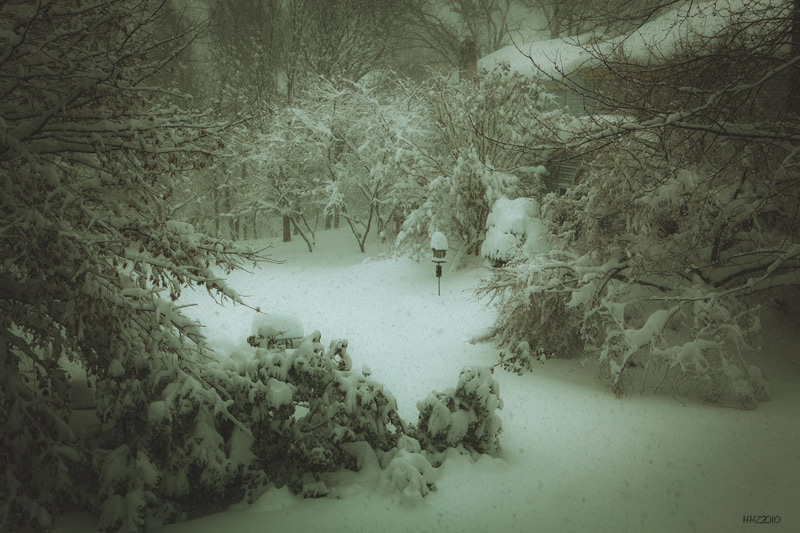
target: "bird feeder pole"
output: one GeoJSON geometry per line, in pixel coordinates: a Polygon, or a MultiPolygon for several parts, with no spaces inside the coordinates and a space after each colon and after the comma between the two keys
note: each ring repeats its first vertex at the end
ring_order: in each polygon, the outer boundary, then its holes
{"type": "Polygon", "coordinates": [[[432,235],[431,242],[431,247],[433,255],[433,261],[436,265],[437,289],[437,293],[440,297],[441,290],[442,264],[446,262],[445,257],[449,246],[446,238],[444,234],[440,232],[436,232],[432,235]]]}

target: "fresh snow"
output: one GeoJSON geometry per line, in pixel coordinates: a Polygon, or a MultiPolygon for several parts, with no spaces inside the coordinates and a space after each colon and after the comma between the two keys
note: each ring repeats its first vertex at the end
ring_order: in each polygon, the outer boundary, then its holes
{"type": "MultiPolygon", "coordinates": [[[[509,65],[511,71],[538,77],[560,79],[580,70],[602,67],[605,60],[619,55],[634,63],[645,64],[658,64],[672,57],[686,45],[702,43],[704,38],[713,37],[729,25],[732,15],[749,10],[759,14],[753,16],[749,30],[756,35],[767,30],[768,20],[759,20],[763,9],[769,8],[775,14],[786,7],[786,0],[713,0],[702,2],[691,1],[680,4],[674,9],[644,24],[631,33],[607,39],[595,33],[519,44],[515,43],[486,56],[479,61],[479,67],[488,70],[502,63],[509,65]]],[[[671,121],[678,121],[681,117],[676,114],[671,121]]]]}
{"type": "Polygon", "coordinates": [[[534,198],[519,198],[512,200],[502,197],[496,200],[488,216],[486,225],[487,229],[486,236],[481,248],[481,255],[489,259],[507,261],[523,250],[528,256],[550,252],[546,226],[540,218],[540,206],[534,198]]]}
{"type": "Polygon", "coordinates": [[[269,314],[265,313],[256,315],[253,320],[251,331],[251,335],[257,335],[266,338],[271,338],[280,340],[285,339],[301,339],[304,335],[303,325],[297,317],[275,314],[269,314]]]}
{"type": "MultiPolygon", "coordinates": [[[[765,316],[763,371],[771,382],[773,399],[752,411],[725,409],[660,395],[634,393],[619,400],[596,381],[594,361],[551,359],[522,377],[496,368],[494,375],[500,385],[503,450],[498,458],[484,456],[476,461],[454,453],[434,472],[410,442],[405,442],[383,472],[372,455],[360,450],[361,472],[341,472],[329,498],[308,499],[291,495],[286,487],[271,489],[251,505],[242,504],[220,513],[155,529],[159,533],[250,533],[258,531],[327,532],[402,532],[439,531],[472,532],[585,531],[711,532],[752,531],[756,525],[743,523],[743,515],[780,515],[780,531],[798,530],[800,522],[800,372],[796,347],[800,336],[789,322],[776,315],[765,316]],[[436,490],[428,493],[424,481],[435,481],[436,490]]],[[[484,271],[476,264],[442,278],[442,295],[437,297],[434,264],[360,254],[349,229],[319,232],[315,252],[308,253],[303,242],[275,243],[271,256],[286,263],[231,275],[228,280],[248,304],[269,313],[295,317],[308,331],[320,330],[323,343],[346,337],[355,368],[371,367],[372,376],[396,396],[401,414],[409,422],[416,423],[416,404],[431,392],[456,387],[463,366],[495,364],[499,352],[490,344],[470,344],[468,339],[485,333],[494,313],[469,293],[484,271]]],[[[210,343],[227,354],[246,345],[256,312],[240,305],[217,306],[203,291],[187,292],[178,303],[196,303],[186,310],[206,324],[210,343]]],[[[93,519],[80,515],[61,518],[55,531],[65,533],[96,531],[93,519]]],[[[236,460],[247,460],[245,439],[236,460]]],[[[368,250],[377,252],[375,242],[367,242],[368,250]]],[[[153,417],[166,415],[154,408],[153,417]]]]}
{"type": "Polygon", "coordinates": [[[433,250],[442,251],[442,250],[447,251],[449,247],[448,242],[446,237],[443,233],[439,232],[434,232],[431,238],[431,247],[433,250]]]}

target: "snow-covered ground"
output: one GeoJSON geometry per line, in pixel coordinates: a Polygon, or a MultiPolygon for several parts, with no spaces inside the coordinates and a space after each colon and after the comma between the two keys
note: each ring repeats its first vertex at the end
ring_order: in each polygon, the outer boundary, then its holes
{"type": "MultiPolygon", "coordinates": [[[[286,488],[271,489],[253,504],[159,529],[159,533],[327,532],[348,531],[382,532],[619,531],[749,531],[764,525],[744,522],[744,515],[780,516],[780,524],[765,527],[770,530],[800,531],[800,362],[800,331],[777,316],[767,316],[763,369],[772,383],[773,399],[748,412],[713,407],[645,393],[617,399],[595,380],[593,363],[574,360],[551,360],[522,377],[496,368],[504,403],[501,457],[473,460],[452,455],[438,471],[437,490],[415,504],[380,484],[377,467],[339,476],[338,498],[304,499],[291,495],[286,488]]],[[[433,263],[360,254],[348,229],[318,233],[318,249],[308,254],[303,242],[276,243],[270,255],[287,262],[247,273],[234,273],[228,280],[251,304],[266,312],[294,315],[302,321],[306,334],[318,328],[326,344],[333,338],[348,338],[354,369],[371,368],[372,376],[396,396],[402,417],[416,423],[416,403],[432,391],[454,386],[464,365],[493,365],[498,351],[489,344],[470,345],[469,339],[484,332],[493,320],[493,312],[469,293],[483,272],[478,266],[444,274],[441,293],[438,297],[433,263]]],[[[209,341],[224,350],[245,345],[255,313],[243,306],[217,306],[202,292],[183,296],[182,300],[198,304],[188,312],[206,323],[209,341]]],[[[93,531],[91,519],[79,516],[61,519],[59,532],[93,531]]],[[[377,252],[375,243],[368,243],[368,251],[377,252]]]]}

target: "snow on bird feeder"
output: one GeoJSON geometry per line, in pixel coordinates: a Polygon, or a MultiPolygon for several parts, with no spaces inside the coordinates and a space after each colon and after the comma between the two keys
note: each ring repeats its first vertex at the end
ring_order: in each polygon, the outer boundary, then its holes
{"type": "Polygon", "coordinates": [[[432,235],[431,242],[431,246],[434,258],[434,262],[441,263],[445,263],[444,259],[448,249],[448,242],[446,236],[440,232],[436,232],[432,235]]]}
{"type": "Polygon", "coordinates": [[[436,263],[436,273],[438,289],[438,294],[441,294],[442,263],[446,263],[445,258],[449,246],[446,236],[440,232],[434,232],[431,238],[431,246],[433,254],[433,262],[436,263]]]}

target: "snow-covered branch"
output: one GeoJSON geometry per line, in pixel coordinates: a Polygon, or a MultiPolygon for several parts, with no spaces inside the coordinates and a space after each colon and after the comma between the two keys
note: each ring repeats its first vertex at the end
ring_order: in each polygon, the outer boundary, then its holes
{"type": "MultiPolygon", "coordinates": [[[[168,205],[174,192],[175,180],[190,169],[202,167],[223,144],[215,137],[222,128],[208,113],[179,109],[175,91],[165,86],[164,69],[188,45],[202,26],[190,21],[165,38],[163,23],[171,4],[165,0],[74,2],[54,0],[46,2],[0,3],[0,193],[0,341],[3,398],[0,416],[10,424],[0,437],[3,449],[14,450],[15,462],[1,474],[3,486],[11,487],[10,499],[0,504],[0,523],[12,529],[47,528],[52,514],[87,501],[70,481],[71,469],[93,452],[74,446],[75,436],[67,427],[69,377],[60,368],[65,359],[81,366],[98,385],[98,397],[108,401],[97,409],[102,416],[129,415],[130,431],[107,425],[103,444],[121,450],[127,446],[140,449],[144,436],[136,431],[134,420],[146,419],[148,409],[140,394],[144,387],[152,392],[181,377],[180,365],[208,357],[200,325],[183,315],[183,306],[174,303],[185,285],[202,285],[226,299],[243,302],[218,274],[264,258],[259,251],[238,248],[226,241],[206,237],[187,224],[170,220],[168,205]]],[[[137,454],[137,468],[123,475],[138,486],[151,464],[137,454]]]]}

